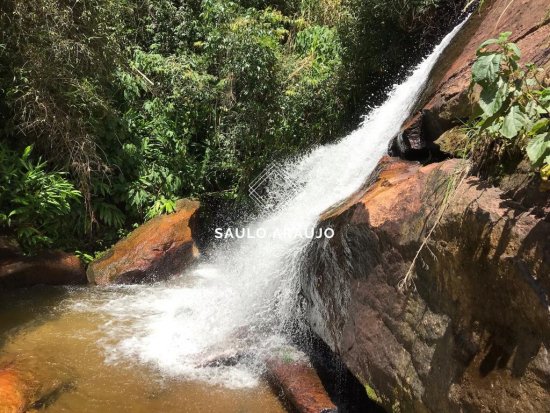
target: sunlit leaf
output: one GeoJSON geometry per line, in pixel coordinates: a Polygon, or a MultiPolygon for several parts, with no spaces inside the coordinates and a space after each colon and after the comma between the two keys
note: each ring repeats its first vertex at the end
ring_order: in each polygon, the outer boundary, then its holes
{"type": "Polygon", "coordinates": [[[498,82],[490,84],[483,88],[480,97],[479,104],[485,115],[488,117],[492,116],[498,112],[501,108],[508,95],[508,85],[503,79],[499,78],[498,82]]]}
{"type": "Polygon", "coordinates": [[[498,77],[498,73],[500,68],[500,64],[502,60],[502,54],[498,53],[492,53],[480,56],[475,62],[472,67],[472,78],[474,82],[478,83],[491,82],[495,81],[498,77]]]}
{"type": "Polygon", "coordinates": [[[508,139],[512,139],[516,137],[525,126],[529,123],[529,119],[518,105],[513,105],[510,109],[506,115],[500,131],[501,134],[508,139]]]}
{"type": "Polygon", "coordinates": [[[537,135],[531,139],[526,149],[528,157],[532,163],[536,166],[540,165],[549,153],[550,151],[550,131],[549,133],[541,134],[537,135]]]}

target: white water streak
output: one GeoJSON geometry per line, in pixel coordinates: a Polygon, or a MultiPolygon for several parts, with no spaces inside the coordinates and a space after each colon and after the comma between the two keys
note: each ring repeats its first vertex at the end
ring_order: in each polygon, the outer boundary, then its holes
{"type": "MultiPolygon", "coordinates": [[[[248,344],[256,355],[271,350],[282,342],[281,330],[284,322],[291,318],[297,293],[297,267],[300,256],[308,241],[304,239],[243,239],[227,250],[217,251],[212,260],[178,280],[153,286],[120,287],[116,296],[99,294],[84,311],[98,311],[108,320],[105,325],[106,339],[104,343],[112,362],[122,357],[134,357],[142,362],[151,363],[167,374],[225,384],[232,387],[255,385],[254,360],[229,368],[197,368],[197,360],[212,348],[227,342],[237,329],[244,326],[248,329],[248,336],[257,338],[248,344]]],[[[337,143],[320,147],[298,161],[285,166],[287,173],[302,188],[285,202],[283,207],[254,223],[253,228],[263,228],[269,233],[277,229],[286,228],[303,231],[315,225],[321,213],[356,191],[364,182],[386,151],[389,140],[399,132],[424,88],[430,73],[440,55],[461,27],[460,25],[447,35],[428,57],[418,65],[405,82],[394,87],[385,103],[372,111],[365,119],[361,127],[337,143]]]]}

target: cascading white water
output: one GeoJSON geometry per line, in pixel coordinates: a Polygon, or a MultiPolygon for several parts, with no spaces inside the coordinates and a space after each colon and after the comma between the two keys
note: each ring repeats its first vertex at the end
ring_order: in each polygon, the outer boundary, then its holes
{"type": "Polygon", "coordinates": [[[263,238],[243,239],[224,249],[216,251],[211,259],[178,279],[151,286],[114,287],[109,290],[98,290],[89,304],[75,303],[74,307],[96,312],[112,321],[106,322],[104,345],[112,362],[122,357],[133,357],[143,362],[151,363],[167,374],[181,376],[188,379],[201,379],[234,387],[254,385],[256,380],[254,357],[232,367],[198,367],[200,358],[216,347],[241,345],[234,332],[242,330],[247,338],[246,344],[253,354],[260,354],[284,343],[283,325],[292,315],[297,294],[297,268],[300,257],[309,240],[303,237],[273,237],[274,231],[284,229],[304,233],[315,225],[321,213],[350,195],[362,185],[386,151],[389,140],[398,133],[402,124],[408,117],[438,58],[463,24],[448,34],[427,58],[418,65],[405,82],[394,87],[385,103],[372,111],[357,130],[337,143],[320,147],[298,160],[284,166],[287,177],[300,190],[285,193],[285,182],[280,182],[278,198],[286,198],[278,208],[255,221],[250,227],[253,234],[261,227],[269,236],[263,238]]]}

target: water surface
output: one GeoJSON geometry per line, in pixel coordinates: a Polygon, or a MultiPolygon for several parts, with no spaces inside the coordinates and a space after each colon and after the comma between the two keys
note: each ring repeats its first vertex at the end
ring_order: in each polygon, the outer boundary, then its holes
{"type": "Polygon", "coordinates": [[[116,316],[94,309],[93,305],[101,305],[129,294],[120,289],[35,287],[31,289],[0,293],[0,360],[16,357],[18,368],[29,369],[41,383],[60,382],[65,383],[64,389],[42,411],[51,413],[64,412],[95,413],[119,413],[125,411],[136,413],[170,412],[257,412],[278,413],[286,411],[264,382],[259,380],[249,386],[232,389],[225,386],[163,374],[153,365],[128,358],[113,358],[109,356],[110,325],[118,323],[116,316]]]}

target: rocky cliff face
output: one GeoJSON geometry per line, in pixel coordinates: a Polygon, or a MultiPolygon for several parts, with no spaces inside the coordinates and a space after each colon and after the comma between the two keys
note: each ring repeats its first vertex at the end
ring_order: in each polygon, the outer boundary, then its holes
{"type": "MultiPolygon", "coordinates": [[[[400,138],[401,152],[408,152],[405,157],[425,156],[426,149],[430,149],[432,143],[445,131],[456,125],[460,125],[471,115],[477,95],[468,93],[471,76],[471,68],[479,45],[488,38],[497,37],[500,32],[512,31],[510,40],[516,43],[522,51],[522,63],[531,62],[544,69],[550,69],[550,6],[547,0],[495,0],[484,2],[485,5],[481,12],[474,12],[460,34],[450,46],[441,59],[441,63],[433,75],[425,97],[421,103],[420,108],[405,125],[400,138]]],[[[400,152],[396,144],[393,149],[396,154],[400,152]]]]}
{"type": "MultiPolygon", "coordinates": [[[[550,203],[548,194],[539,195],[537,204],[520,204],[502,188],[492,187],[478,178],[466,176],[463,172],[467,165],[457,159],[423,165],[414,162],[385,158],[365,189],[351,197],[347,202],[325,214],[320,225],[334,227],[336,236],[330,240],[317,240],[306,253],[302,284],[307,318],[314,331],[338,354],[371,395],[390,411],[416,412],[550,412],[550,203]],[[411,267],[413,276],[411,285],[404,289],[398,287],[411,267]]],[[[491,3],[481,16],[475,15],[450,51],[455,57],[451,66],[440,71],[433,79],[434,87],[425,101],[425,106],[407,125],[403,134],[421,145],[432,141],[468,114],[472,106],[467,91],[476,45],[502,31],[513,31],[526,59],[547,68],[550,60],[549,3],[545,0],[518,1],[498,0],[491,3]]]]}
{"type": "Polygon", "coordinates": [[[550,317],[548,296],[550,291],[550,224],[529,211],[519,210],[502,199],[500,189],[487,187],[476,178],[457,179],[463,166],[456,160],[425,166],[393,159],[384,161],[376,183],[324,217],[322,225],[334,227],[336,236],[313,245],[307,253],[308,270],[303,279],[303,289],[307,298],[308,317],[314,330],[336,351],[354,374],[375,393],[385,407],[399,411],[466,412],[545,412],[550,406],[548,387],[550,380],[550,317]],[[398,288],[428,232],[437,221],[437,225],[428,242],[419,254],[412,285],[402,291],[398,288]],[[457,188],[446,207],[441,202],[455,184],[457,188]]]}

